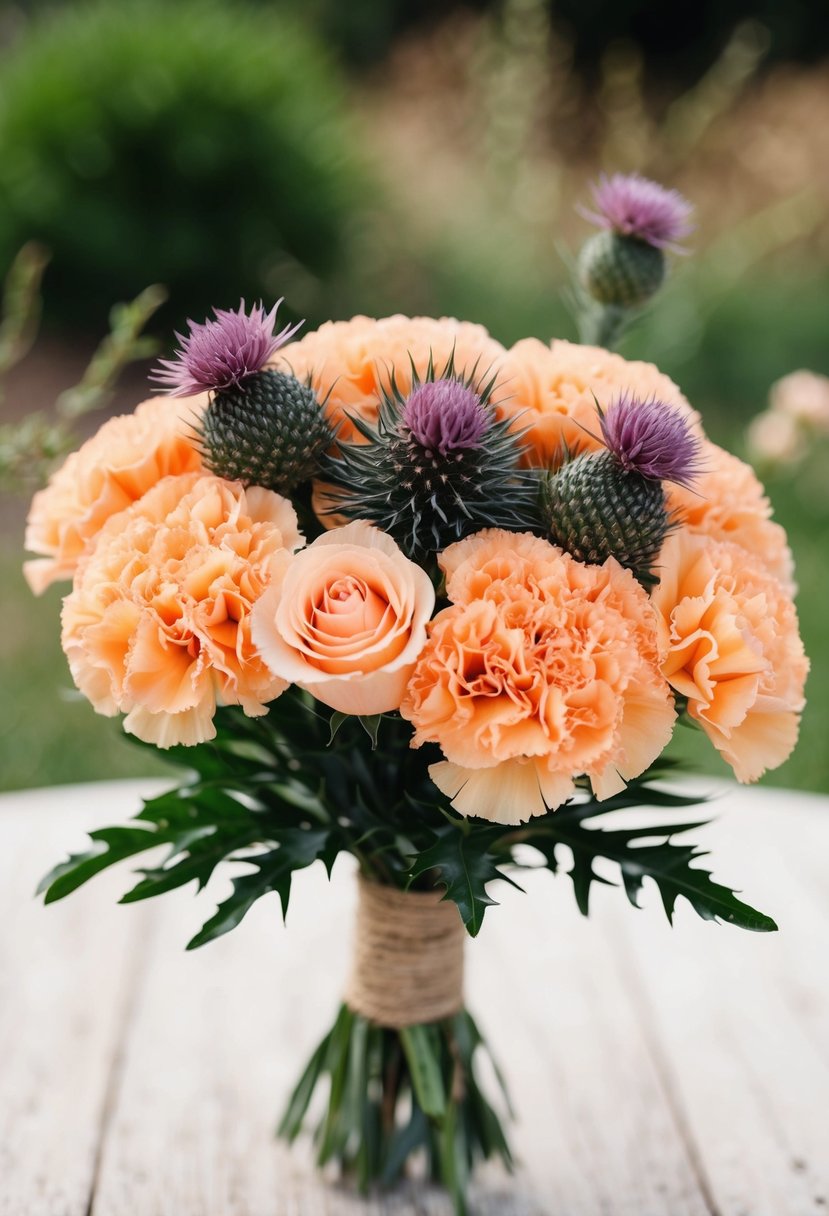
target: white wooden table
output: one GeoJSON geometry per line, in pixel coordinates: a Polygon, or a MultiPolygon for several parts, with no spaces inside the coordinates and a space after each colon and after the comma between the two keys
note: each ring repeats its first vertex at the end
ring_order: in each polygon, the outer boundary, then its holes
{"type": "MultiPolygon", "coordinates": [[[[684,905],[671,931],[652,891],[636,913],[618,890],[597,889],[589,922],[577,914],[568,879],[531,874],[526,896],[502,885],[479,940],[468,948],[468,999],[507,1072],[519,1118],[513,1134],[522,1166],[512,1179],[493,1167],[478,1175],[473,1210],[494,1216],[829,1216],[829,798],[720,787],[716,824],[699,834],[716,856],[715,876],[741,882],[747,898],[779,919],[780,934],[760,936],[702,922],[684,905]]],[[[289,1150],[272,1138],[273,1123],[302,1060],[332,1016],[345,973],[353,892],[349,865],[338,862],[332,886],[315,869],[297,877],[287,932],[281,925],[276,896],[260,902],[237,931],[189,955],[182,948],[222,895],[222,880],[196,899],[189,890],[136,906],[115,906],[128,874],[102,876],[64,902],[45,909],[31,894],[44,869],[84,842],[85,829],[126,819],[159,783],[122,782],[12,794],[0,798],[0,1216],[438,1216],[451,1210],[442,1194],[414,1186],[404,1193],[365,1200],[316,1179],[307,1144],[289,1150]]]]}

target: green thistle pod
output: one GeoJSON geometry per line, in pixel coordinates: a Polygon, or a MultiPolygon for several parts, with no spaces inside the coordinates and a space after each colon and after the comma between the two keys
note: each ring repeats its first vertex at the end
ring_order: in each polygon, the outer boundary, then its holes
{"type": "Polygon", "coordinates": [[[664,251],[639,238],[608,230],[596,233],[586,242],[581,251],[578,265],[580,282],[590,297],[602,305],[626,309],[638,308],[647,302],[658,290],[664,281],[666,272],[664,251]]]}
{"type": "Polygon", "coordinates": [[[655,295],[666,277],[665,250],[682,251],[679,241],[691,231],[691,205],[680,195],[636,174],[615,174],[609,178],[602,175],[593,188],[595,210],[578,209],[601,230],[586,242],[579,256],[577,269],[581,341],[612,348],[635,313],[655,295]]]}
{"type": "Polygon", "coordinates": [[[204,462],[210,470],[221,477],[267,488],[286,495],[318,471],[322,455],[334,437],[314,391],[289,374],[267,369],[246,377],[242,382],[218,390],[214,393],[201,421],[199,432],[204,462]]]}
{"type": "Polygon", "coordinates": [[[544,491],[544,507],[551,540],[579,560],[589,564],[600,564],[612,556],[645,584],[653,582],[652,566],[672,525],[662,484],[635,471],[625,470],[611,450],[579,455],[566,463],[548,479],[544,491]]]}

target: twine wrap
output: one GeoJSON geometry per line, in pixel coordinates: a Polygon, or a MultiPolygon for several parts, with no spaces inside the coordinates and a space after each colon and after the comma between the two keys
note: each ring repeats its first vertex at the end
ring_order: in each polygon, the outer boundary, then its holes
{"type": "Polygon", "coordinates": [[[463,967],[464,929],[456,904],[441,901],[441,891],[407,892],[359,878],[356,929],[351,971],[344,1000],[351,1009],[379,1025],[397,1029],[416,1024],[434,1022],[454,1014],[463,1007],[463,967]]]}

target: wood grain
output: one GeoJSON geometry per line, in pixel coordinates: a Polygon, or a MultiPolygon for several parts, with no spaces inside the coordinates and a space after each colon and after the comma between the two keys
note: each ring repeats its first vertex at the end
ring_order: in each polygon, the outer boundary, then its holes
{"type": "MultiPolygon", "coordinates": [[[[681,905],[672,931],[651,892],[641,913],[628,908],[622,892],[598,889],[589,923],[577,914],[567,878],[530,873],[525,896],[502,885],[479,940],[468,946],[468,1000],[507,1074],[519,1117],[513,1133],[522,1167],[514,1178],[494,1168],[480,1172],[473,1197],[476,1216],[825,1216],[829,1208],[829,969],[826,965],[829,894],[821,880],[829,845],[829,800],[727,787],[715,809],[721,821],[706,832],[720,875],[742,879],[748,898],[781,919],[781,935],[755,936],[704,923],[681,905]]],[[[183,890],[150,905],[114,908],[128,875],[106,876],[52,909],[30,898],[37,879],[68,847],[83,844],[81,828],[125,818],[138,807],[139,783],[117,783],[0,798],[0,1216],[451,1216],[445,1195],[419,1185],[367,1200],[315,1176],[307,1142],[287,1151],[271,1135],[275,1120],[304,1057],[328,1025],[344,982],[354,896],[352,867],[343,858],[330,886],[320,868],[298,876],[286,931],[276,897],[260,901],[238,931],[189,955],[182,948],[222,896],[226,878],[197,898],[183,890]]]]}
{"type": "Polygon", "coordinates": [[[32,898],[39,878],[69,847],[83,842],[78,826],[87,815],[86,797],[79,788],[55,791],[47,798],[24,794],[3,797],[0,807],[0,1130],[0,1216],[86,1216],[95,1175],[109,1088],[126,1028],[131,997],[140,972],[142,952],[152,913],[143,908],[136,917],[112,908],[117,887],[106,877],[98,891],[81,892],[60,909],[46,909],[32,898]]]}

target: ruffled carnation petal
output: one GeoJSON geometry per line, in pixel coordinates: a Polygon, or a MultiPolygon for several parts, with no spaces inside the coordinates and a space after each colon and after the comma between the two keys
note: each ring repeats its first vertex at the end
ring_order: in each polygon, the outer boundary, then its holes
{"type": "Polygon", "coordinates": [[[400,713],[414,725],[413,746],[438,743],[447,763],[435,766],[431,776],[460,812],[511,824],[555,808],[572,794],[574,778],[584,774],[594,779],[599,796],[642,772],[662,749],[671,733],[675,715],[670,687],[659,671],[655,614],[642,587],[612,559],[601,566],[584,566],[541,538],[490,528],[452,546],[441,556],[450,604],[431,622],[429,640],[416,666],[400,713]]]}
{"type": "Polygon", "coordinates": [[[757,780],[766,769],[777,767],[788,757],[796,742],[808,664],[798,630],[797,616],[789,590],[770,574],[762,562],[742,548],[682,529],[671,535],[662,550],[662,578],[651,594],[658,613],[662,671],[673,687],[688,699],[688,712],[700,725],[743,783],[757,780]]]}
{"type": "Polygon", "coordinates": [[[239,704],[249,715],[257,715],[288,686],[269,671],[257,656],[250,637],[251,608],[300,542],[295,513],[288,502],[268,490],[253,493],[253,518],[242,486],[197,472],[164,478],[133,505],[110,519],[101,529],[93,546],[79,563],[72,592],[64,601],[62,641],[74,680],[99,713],[126,713],[124,729],[160,747],[197,744],[216,735],[212,720],[217,704],[239,704]]]}
{"type": "Polygon", "coordinates": [[[45,488],[34,495],[27,523],[24,547],[42,557],[24,563],[24,574],[32,590],[39,595],[53,582],[72,578],[78,562],[107,520],[131,505],[166,476],[177,475],[201,469],[201,460],[191,426],[208,400],[203,396],[180,404],[167,398],[153,398],[139,405],[132,414],[111,418],[77,451],[72,453],[54,474],[45,488]]]}
{"type": "Polygon", "coordinates": [[[701,448],[699,462],[701,471],[691,487],[666,485],[668,508],[680,518],[684,528],[717,541],[729,542],[740,546],[757,559],[789,590],[793,591],[794,565],[784,529],[772,520],[772,509],[763,487],[750,466],[707,439],[701,448]]]}
{"type": "Polygon", "coordinates": [[[429,772],[432,781],[452,802],[453,807],[462,815],[479,818],[505,825],[517,825],[532,817],[543,815],[567,801],[576,792],[573,779],[564,775],[550,773],[543,764],[514,759],[501,762],[494,767],[481,770],[467,768],[445,761],[430,765],[429,772]]]}

